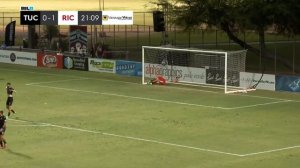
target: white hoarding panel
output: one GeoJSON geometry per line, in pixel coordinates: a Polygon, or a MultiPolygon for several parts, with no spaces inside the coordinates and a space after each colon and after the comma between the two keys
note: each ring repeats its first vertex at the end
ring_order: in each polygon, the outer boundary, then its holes
{"type": "Polygon", "coordinates": [[[21,52],[17,51],[1,50],[0,51],[0,62],[13,64],[17,64],[33,66],[37,66],[37,53],[21,52]]]}
{"type": "Polygon", "coordinates": [[[206,72],[204,68],[182,67],[184,66],[173,66],[157,64],[153,64],[145,63],[144,66],[144,74],[146,78],[154,78],[158,76],[163,76],[166,80],[174,82],[174,81],[179,82],[198,83],[205,83],[206,79],[206,72]]]}
{"type": "Polygon", "coordinates": [[[267,74],[263,74],[256,73],[240,72],[240,87],[248,88],[258,83],[256,89],[269,90],[275,91],[275,75],[267,74]]]}

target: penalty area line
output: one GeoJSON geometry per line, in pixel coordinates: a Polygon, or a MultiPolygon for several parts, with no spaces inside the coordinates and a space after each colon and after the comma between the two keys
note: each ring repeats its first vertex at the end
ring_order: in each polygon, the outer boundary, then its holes
{"type": "Polygon", "coordinates": [[[252,153],[241,155],[239,156],[244,157],[251,156],[255,155],[264,154],[277,152],[287,150],[293,149],[300,148],[300,145],[296,145],[298,146],[293,146],[282,148],[270,150],[258,152],[252,153]]]}
{"type": "Polygon", "coordinates": [[[275,149],[252,153],[244,154],[239,154],[221,151],[203,148],[196,147],[185,145],[178,144],[149,139],[135,137],[122,135],[115,134],[111,133],[107,133],[103,132],[90,130],[78,128],[63,126],[47,123],[42,123],[32,121],[15,119],[10,119],[8,120],[13,120],[19,122],[35,123],[38,124],[50,127],[54,127],[73,131],[83,132],[97,134],[108,136],[132,140],[145,142],[158,144],[176,147],[181,148],[189,149],[206,152],[233,156],[240,157],[248,157],[258,155],[283,151],[299,148],[300,148],[300,145],[293,146],[282,148],[275,149]]]}
{"type": "Polygon", "coordinates": [[[78,79],[73,79],[59,80],[52,81],[44,82],[30,83],[24,85],[30,86],[28,85],[34,85],[45,84],[54,83],[67,82],[71,81],[86,80],[90,78],[76,78],[78,79]]]}
{"type": "Polygon", "coordinates": [[[284,103],[288,102],[292,102],[292,100],[286,100],[284,101],[278,101],[270,102],[266,103],[256,104],[245,106],[241,106],[229,108],[230,109],[234,110],[235,109],[249,108],[253,107],[264,106],[274,104],[284,103]]]}
{"type": "Polygon", "coordinates": [[[219,107],[217,106],[212,106],[197,104],[188,103],[176,101],[171,101],[159,99],[148,98],[144,97],[131,96],[119,94],[111,93],[100,92],[84,90],[74,89],[65,88],[49,86],[41,85],[29,85],[27,86],[32,86],[46,88],[61,90],[67,91],[78,92],[87,93],[98,94],[110,96],[121,97],[129,98],[133,99],[144,100],[158,102],[174,104],[190,106],[201,107],[217,109],[228,110],[232,108],[219,107]]]}
{"type": "MultiPolygon", "coordinates": [[[[243,155],[233,153],[220,151],[216,150],[202,148],[184,145],[173,143],[166,142],[155,140],[141,138],[129,136],[115,134],[102,132],[98,131],[94,131],[85,129],[71,127],[63,126],[47,123],[39,123],[41,124],[45,124],[43,125],[48,126],[63,129],[74,131],[90,133],[103,135],[126,139],[131,140],[139,141],[144,142],[159,144],[176,147],[190,149],[206,152],[221,154],[226,155],[241,157],[243,155]]],[[[38,122],[20,120],[16,119],[9,119],[12,120],[21,122],[36,123],[38,122]]]]}
{"type": "Polygon", "coordinates": [[[109,96],[122,97],[133,99],[144,100],[157,102],[174,104],[181,105],[191,106],[200,107],[217,109],[226,110],[232,110],[237,109],[250,108],[260,106],[266,106],[268,105],[281,103],[292,102],[292,100],[284,100],[271,102],[258,104],[249,105],[245,106],[231,107],[210,106],[206,105],[189,103],[181,102],[177,101],[173,101],[158,99],[149,98],[143,97],[131,96],[113,93],[109,93],[93,91],[83,90],[75,89],[65,88],[50,86],[34,84],[30,85],[27,86],[33,86],[45,88],[49,88],[54,89],[67,91],[78,92],[88,93],[105,95],[109,96]]]}

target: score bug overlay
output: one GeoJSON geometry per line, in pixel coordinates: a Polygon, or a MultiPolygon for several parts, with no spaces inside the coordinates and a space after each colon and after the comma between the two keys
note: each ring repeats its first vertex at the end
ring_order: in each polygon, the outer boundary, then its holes
{"type": "Polygon", "coordinates": [[[133,11],[20,11],[20,19],[21,25],[133,25],[133,11]]]}

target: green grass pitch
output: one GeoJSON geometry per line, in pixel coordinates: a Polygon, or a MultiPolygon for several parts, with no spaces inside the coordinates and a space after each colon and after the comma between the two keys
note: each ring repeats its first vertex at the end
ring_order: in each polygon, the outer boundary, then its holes
{"type": "Polygon", "coordinates": [[[225,95],[223,90],[199,87],[177,86],[163,86],[141,85],[141,78],[120,76],[111,74],[41,68],[4,64],[0,64],[0,108],[5,110],[5,102],[6,98],[5,85],[7,81],[11,82],[17,91],[15,97],[14,108],[18,114],[11,116],[7,123],[6,138],[8,142],[8,148],[0,151],[0,162],[1,168],[91,168],[254,168],[299,168],[300,161],[300,94],[281,92],[257,91],[245,94],[237,94],[225,95]]]}

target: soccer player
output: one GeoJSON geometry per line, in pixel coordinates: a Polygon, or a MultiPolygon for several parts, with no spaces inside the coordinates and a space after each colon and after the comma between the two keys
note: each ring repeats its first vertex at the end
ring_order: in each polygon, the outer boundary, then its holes
{"type": "Polygon", "coordinates": [[[0,110],[0,147],[4,149],[5,147],[6,149],[6,141],[4,137],[4,135],[6,128],[6,118],[3,113],[3,110],[0,110]]]}
{"type": "Polygon", "coordinates": [[[166,79],[165,78],[161,76],[157,76],[157,77],[151,80],[151,84],[156,84],[165,85],[166,83],[166,79]]]}
{"type": "Polygon", "coordinates": [[[14,113],[16,112],[12,109],[13,99],[13,93],[16,92],[12,86],[11,87],[11,83],[8,82],[6,87],[7,93],[7,97],[8,95],[6,103],[6,107],[8,111],[8,117],[10,116],[11,112],[14,113]]]}

